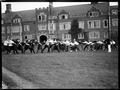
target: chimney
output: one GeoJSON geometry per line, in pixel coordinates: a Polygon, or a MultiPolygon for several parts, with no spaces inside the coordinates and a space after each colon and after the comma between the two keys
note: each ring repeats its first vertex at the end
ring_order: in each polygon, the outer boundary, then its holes
{"type": "Polygon", "coordinates": [[[6,9],[5,13],[7,13],[11,12],[11,4],[6,4],[6,9]]]}
{"type": "Polygon", "coordinates": [[[50,13],[48,14],[52,15],[53,3],[54,2],[49,2],[49,11],[50,13]]]}
{"type": "Polygon", "coordinates": [[[98,4],[98,2],[91,2],[92,5],[98,4]]]}

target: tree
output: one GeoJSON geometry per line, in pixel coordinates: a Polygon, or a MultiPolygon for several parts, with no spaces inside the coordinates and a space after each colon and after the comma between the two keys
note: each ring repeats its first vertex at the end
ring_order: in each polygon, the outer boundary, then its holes
{"type": "Polygon", "coordinates": [[[77,19],[73,19],[71,23],[71,29],[69,30],[69,34],[71,34],[71,38],[72,42],[74,39],[78,40],[78,34],[82,32],[82,30],[83,29],[79,28],[78,20],[77,19]]]}

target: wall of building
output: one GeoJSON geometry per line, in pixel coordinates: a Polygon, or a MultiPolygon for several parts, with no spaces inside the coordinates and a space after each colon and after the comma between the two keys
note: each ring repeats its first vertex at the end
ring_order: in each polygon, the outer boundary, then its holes
{"type": "MultiPolygon", "coordinates": [[[[54,34],[51,34],[51,36],[49,35],[48,24],[49,20],[48,19],[49,16],[46,17],[46,21],[39,21],[38,19],[38,15],[41,13],[46,13],[44,14],[49,15],[48,8],[44,9],[46,8],[42,9],[35,9],[36,12],[35,15],[36,18],[35,21],[23,21],[21,22],[22,26],[22,38],[23,42],[26,38],[25,38],[27,35],[27,39],[34,39],[32,38],[38,39],[38,42],[41,35],[46,35],[47,37],[48,38],[52,36],[53,35],[57,38],[62,40],[64,36],[64,35],[68,34],[68,32],[69,30],[70,29],[69,26],[67,26],[69,29],[68,29],[64,30],[60,29],[60,23],[70,22],[75,18],[77,17],[73,17],[69,16],[70,18],[63,20],[55,19],[57,20],[51,19],[52,20],[53,20],[56,26],[54,34]],[[44,30],[41,29],[40,31],[38,25],[40,24],[44,24],[46,25],[46,29],[44,30]],[[28,27],[30,28],[27,30],[23,30],[25,29],[25,25],[29,25],[28,27]]],[[[108,15],[101,15],[97,17],[92,17],[92,18],[85,16],[83,17],[77,16],[78,20],[78,22],[81,21],[85,22],[84,23],[84,27],[83,29],[85,33],[86,31],[87,38],[92,41],[97,40],[102,40],[108,38],[108,29],[110,28],[106,27],[106,28],[102,25],[104,24],[103,20],[108,20],[108,15]],[[100,20],[100,28],[88,28],[88,21],[92,21],[90,20],[100,20]],[[88,37],[91,36],[91,32],[98,32],[99,34],[99,38],[92,38],[88,37]]],[[[112,23],[112,19],[116,18],[117,20],[118,16],[116,15],[112,15],[111,18],[111,28],[112,36],[115,40],[118,36],[118,26],[113,26],[112,23]]],[[[1,26],[5,27],[5,33],[2,33],[2,36],[3,40],[7,38],[7,36],[10,36],[10,32],[9,34],[7,29],[8,25],[10,30],[11,27],[11,24],[7,23],[9,24],[5,24],[4,26],[4,24],[1,26]]],[[[19,35],[19,31],[18,33],[14,33],[12,34],[14,38],[15,36],[18,37],[19,35]]],[[[12,27],[16,25],[14,24],[13,24],[12,27]]],[[[66,36],[69,38],[69,35],[66,36]]]]}

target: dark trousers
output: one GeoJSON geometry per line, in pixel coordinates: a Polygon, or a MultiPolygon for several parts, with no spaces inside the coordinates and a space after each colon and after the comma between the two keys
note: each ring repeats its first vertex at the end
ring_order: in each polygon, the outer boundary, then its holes
{"type": "Polygon", "coordinates": [[[50,52],[50,50],[52,46],[53,45],[44,45],[43,49],[41,51],[42,54],[46,48],[48,48],[48,52],[50,52]]]}
{"type": "Polygon", "coordinates": [[[54,50],[58,50],[56,51],[60,52],[60,49],[58,44],[54,44],[52,48],[52,53],[53,51],[54,50]]]}

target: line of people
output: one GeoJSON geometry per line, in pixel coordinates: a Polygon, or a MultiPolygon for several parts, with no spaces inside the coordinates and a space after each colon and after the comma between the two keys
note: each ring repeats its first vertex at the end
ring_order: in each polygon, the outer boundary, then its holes
{"type": "Polygon", "coordinates": [[[112,40],[107,39],[103,41],[81,41],[77,42],[74,38],[73,42],[72,42],[68,40],[62,41],[55,39],[48,39],[47,41],[39,42],[36,40],[28,40],[24,42],[20,42],[20,40],[19,39],[15,40],[14,40],[9,39],[5,40],[2,46],[3,48],[1,49],[4,49],[8,52],[6,53],[10,53],[13,49],[13,52],[18,54],[18,50],[22,51],[21,52],[21,53],[25,53],[26,50],[30,50],[31,53],[38,53],[40,51],[41,53],[45,52],[45,49],[48,49],[48,52],[54,52],[52,51],[57,50],[59,52],[63,51],[64,52],[70,52],[77,51],[75,52],[80,51],[82,50],[85,51],[87,50],[88,51],[92,50],[90,51],[103,50],[108,50],[108,52],[111,52],[111,47],[117,48],[116,42],[112,40]],[[35,52],[35,48],[36,46],[37,50],[35,52]]]}

